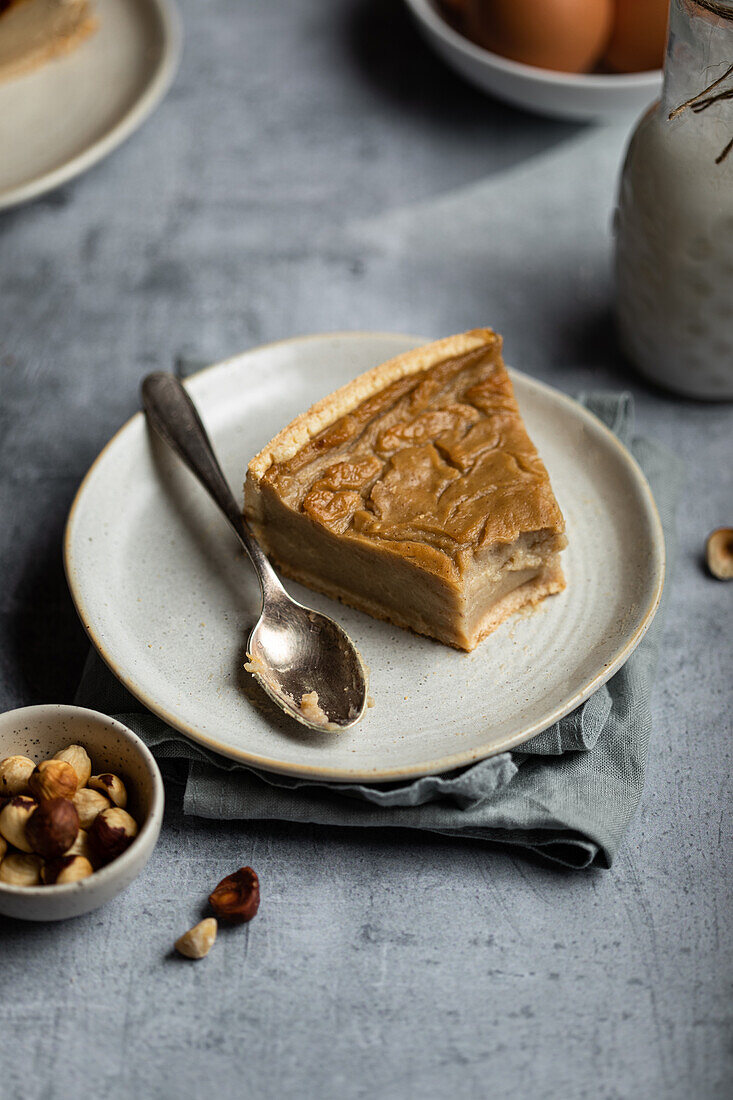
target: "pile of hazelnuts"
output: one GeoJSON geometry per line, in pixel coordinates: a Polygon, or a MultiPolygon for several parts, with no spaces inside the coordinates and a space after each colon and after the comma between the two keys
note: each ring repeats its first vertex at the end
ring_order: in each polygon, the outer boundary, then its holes
{"type": "Polygon", "coordinates": [[[51,758],[38,763],[23,755],[12,755],[0,761],[0,883],[24,886],[68,884],[86,878],[124,852],[138,834],[137,822],[127,810],[127,791],[121,779],[112,773],[92,774],[92,761],[82,745],[70,745],[51,758]]]}

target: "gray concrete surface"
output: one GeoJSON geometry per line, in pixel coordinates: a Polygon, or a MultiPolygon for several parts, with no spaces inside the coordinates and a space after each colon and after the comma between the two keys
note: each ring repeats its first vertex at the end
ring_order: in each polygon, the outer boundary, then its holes
{"type": "Polygon", "coordinates": [[[626,128],[586,129],[531,118],[479,97],[428,55],[396,0],[182,0],[187,39],[182,71],[168,99],[140,133],[83,179],[0,219],[0,708],[72,697],[86,649],[63,579],[59,547],[66,511],[84,471],[107,438],[135,408],[141,375],[186,357],[216,359],[265,340],[327,329],[380,328],[440,335],[488,322],[504,333],[510,362],[566,390],[627,387],[636,395],[639,428],[666,441],[686,462],[690,476],[680,514],[680,549],[655,704],[656,727],[643,803],[613,871],[568,875],[476,845],[393,832],[376,835],[273,824],[223,825],[183,817],[173,779],[163,836],[150,866],[129,891],[98,913],[55,927],[0,921],[0,1093],[2,1097],[233,1098],[484,1097],[721,1098],[731,1095],[731,590],[710,581],[700,565],[704,537],[713,526],[732,522],[731,409],[683,402],[651,390],[630,373],[615,349],[609,317],[610,212],[626,128]],[[210,886],[241,861],[255,865],[262,880],[262,912],[248,928],[223,934],[208,960],[192,965],[171,957],[172,940],[195,920],[210,886]]]}

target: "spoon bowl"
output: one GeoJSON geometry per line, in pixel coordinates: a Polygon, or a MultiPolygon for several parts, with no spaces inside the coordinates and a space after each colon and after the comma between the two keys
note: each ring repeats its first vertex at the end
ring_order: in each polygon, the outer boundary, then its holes
{"type": "Polygon", "coordinates": [[[361,659],[353,661],[354,648],[344,630],[330,618],[288,598],[269,600],[249,637],[247,670],[253,673],[266,693],[298,721],[314,729],[338,731],[357,723],[363,715],[367,699],[367,675],[361,659]]]}

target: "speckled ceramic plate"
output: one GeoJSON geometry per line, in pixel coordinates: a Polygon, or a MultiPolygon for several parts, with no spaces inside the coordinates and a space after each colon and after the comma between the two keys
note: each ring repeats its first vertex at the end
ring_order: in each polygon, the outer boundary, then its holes
{"type": "Polygon", "coordinates": [[[57,187],[90,168],[138,128],[164,96],[175,75],[181,51],[180,21],[172,0],[95,0],[98,28],[67,54],[56,58],[23,75],[0,83],[0,210],[25,202],[57,187]]]}
{"type": "MultiPolygon", "coordinates": [[[[664,582],[664,545],[660,521],[647,482],[629,453],[600,422],[571,399],[519,373],[513,373],[516,394],[531,435],[545,461],[568,525],[569,547],[564,556],[569,588],[529,615],[513,617],[469,655],[378,621],[288,582],[293,595],[339,619],[357,644],[370,668],[374,705],[360,725],[342,734],[315,734],[280,714],[243,670],[247,633],[258,611],[258,589],[252,571],[222,517],[182,465],[149,432],[138,414],[114,437],[88,472],[70,513],[65,542],[66,575],[83,625],[109,667],[144,704],[190,738],[229,757],[265,769],[303,777],[384,781],[447,770],[519,744],[576,707],[627,659],[652,621],[664,582]]],[[[359,373],[421,342],[415,338],[390,334],[340,334],[291,340],[255,349],[200,373],[188,382],[234,489],[240,492],[248,459],[293,416],[359,373]]]]}

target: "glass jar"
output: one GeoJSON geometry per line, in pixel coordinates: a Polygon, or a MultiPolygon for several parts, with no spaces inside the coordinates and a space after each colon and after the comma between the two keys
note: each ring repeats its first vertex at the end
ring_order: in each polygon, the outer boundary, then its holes
{"type": "Polygon", "coordinates": [[[672,0],[664,88],[661,102],[644,114],[631,138],[621,180],[615,227],[616,251],[617,320],[622,348],[643,374],[655,382],[682,394],[707,399],[733,399],[733,0],[672,0]]]}

